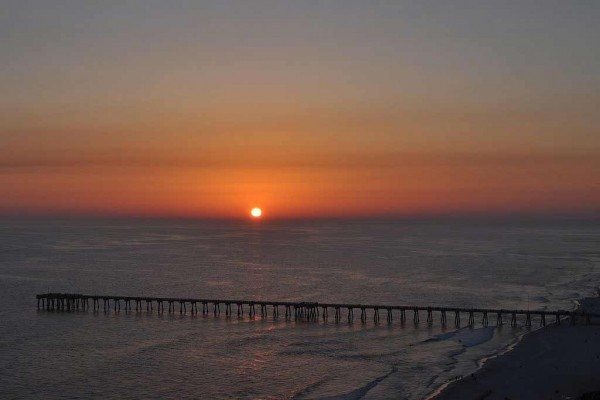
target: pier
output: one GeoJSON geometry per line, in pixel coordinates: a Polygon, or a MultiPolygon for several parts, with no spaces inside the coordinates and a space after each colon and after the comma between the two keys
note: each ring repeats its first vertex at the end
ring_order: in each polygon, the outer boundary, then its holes
{"type": "Polygon", "coordinates": [[[560,325],[563,318],[568,317],[572,325],[579,321],[588,325],[594,319],[600,318],[600,314],[592,314],[581,311],[545,310],[492,309],[480,308],[425,306],[408,305],[404,306],[299,302],[182,298],[114,296],[75,294],[69,293],[47,293],[36,295],[38,310],[71,312],[78,311],[112,312],[126,311],[168,313],[213,315],[231,317],[235,315],[240,318],[247,316],[252,319],[257,317],[277,319],[281,316],[288,320],[311,322],[331,319],[337,322],[345,321],[352,324],[355,320],[355,312],[358,321],[364,324],[371,320],[377,325],[383,317],[389,325],[395,320],[403,324],[410,322],[416,325],[421,324],[421,317],[425,317],[424,322],[430,327],[436,319],[444,328],[449,322],[459,328],[463,322],[468,326],[473,326],[479,322],[483,327],[493,323],[497,326],[508,324],[516,327],[520,319],[529,328],[535,321],[544,327],[548,321],[560,325]]]}

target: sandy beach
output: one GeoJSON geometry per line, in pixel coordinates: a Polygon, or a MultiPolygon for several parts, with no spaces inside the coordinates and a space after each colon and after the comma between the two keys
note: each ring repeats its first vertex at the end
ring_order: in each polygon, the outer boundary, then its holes
{"type": "Polygon", "coordinates": [[[600,391],[600,326],[572,326],[564,323],[560,326],[551,325],[526,335],[513,350],[486,362],[482,368],[472,375],[452,383],[443,390],[435,399],[490,399],[576,399],[587,393],[600,391]]]}

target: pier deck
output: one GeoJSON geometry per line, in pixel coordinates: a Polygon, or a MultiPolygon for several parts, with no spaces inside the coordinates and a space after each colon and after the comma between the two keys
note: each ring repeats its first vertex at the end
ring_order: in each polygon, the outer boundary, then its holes
{"type": "Polygon", "coordinates": [[[538,320],[541,326],[546,326],[546,318],[553,318],[556,324],[560,324],[563,317],[568,317],[573,324],[579,321],[589,324],[592,319],[600,318],[600,314],[592,314],[580,311],[554,310],[493,309],[485,308],[426,306],[408,305],[401,306],[395,305],[352,304],[307,302],[207,299],[197,298],[187,298],[93,295],[66,293],[37,294],[37,308],[49,311],[84,311],[88,310],[110,312],[111,308],[115,312],[122,310],[128,311],[165,312],[165,303],[169,313],[209,314],[220,315],[222,306],[225,316],[232,317],[235,312],[239,318],[244,317],[245,313],[251,318],[255,318],[259,307],[260,317],[265,318],[271,314],[274,318],[279,318],[280,307],[285,318],[303,321],[317,321],[321,318],[326,321],[329,317],[329,310],[333,312],[332,318],[337,322],[345,320],[351,324],[354,320],[354,311],[360,312],[360,321],[365,324],[369,318],[379,324],[381,314],[385,317],[388,323],[392,323],[395,316],[403,325],[407,320],[407,313],[415,324],[419,324],[421,315],[424,314],[426,323],[432,326],[435,312],[442,326],[446,326],[448,318],[452,318],[455,326],[461,326],[461,317],[465,316],[469,327],[476,324],[476,315],[483,326],[488,326],[490,318],[495,317],[495,325],[502,326],[506,320],[512,326],[516,326],[518,319],[524,319],[526,326],[531,326],[534,318],[538,320]],[[200,304],[201,310],[197,310],[200,304]]]}

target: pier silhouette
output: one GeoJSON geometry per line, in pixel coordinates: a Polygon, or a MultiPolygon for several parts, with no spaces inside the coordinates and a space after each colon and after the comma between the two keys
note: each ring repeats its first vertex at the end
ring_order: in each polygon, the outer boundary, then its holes
{"type": "Polygon", "coordinates": [[[383,315],[390,325],[396,317],[402,325],[411,319],[414,324],[418,326],[422,314],[426,317],[425,322],[430,326],[434,323],[434,319],[439,319],[441,326],[447,326],[448,316],[453,317],[453,322],[456,327],[460,327],[464,316],[468,326],[473,326],[479,321],[482,326],[488,326],[495,316],[495,324],[500,327],[506,322],[516,327],[519,319],[524,321],[526,326],[532,326],[533,320],[537,320],[540,326],[545,326],[548,318],[553,319],[556,324],[560,325],[563,318],[568,317],[573,325],[579,321],[589,324],[592,318],[600,318],[600,314],[593,314],[577,311],[555,310],[492,309],[484,308],[421,306],[410,305],[402,306],[304,302],[233,300],[187,298],[91,295],[66,293],[47,293],[36,295],[38,309],[50,311],[92,311],[117,312],[121,311],[154,312],[164,313],[166,304],[168,313],[212,314],[218,316],[223,312],[228,317],[233,316],[255,318],[260,314],[260,318],[266,318],[271,314],[274,320],[280,317],[280,309],[285,320],[313,322],[330,319],[329,310],[333,312],[332,318],[337,322],[345,320],[349,323],[354,322],[354,312],[360,313],[360,323],[366,323],[370,320],[377,324],[383,315]]]}

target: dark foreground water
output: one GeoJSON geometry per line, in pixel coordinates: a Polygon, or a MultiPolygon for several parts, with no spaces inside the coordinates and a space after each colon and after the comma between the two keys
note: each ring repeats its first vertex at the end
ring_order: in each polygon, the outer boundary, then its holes
{"type": "Polygon", "coordinates": [[[600,228],[594,223],[556,222],[536,223],[328,221],[295,223],[246,223],[159,221],[93,221],[3,220],[0,230],[0,398],[113,398],[263,398],[422,399],[454,376],[468,374],[477,367],[477,361],[506,347],[525,331],[524,327],[440,329],[437,317],[433,326],[394,323],[368,324],[340,322],[303,323],[271,318],[251,320],[225,317],[135,313],[54,312],[36,311],[35,294],[50,291],[108,294],[366,303],[569,309],[577,298],[591,294],[600,277],[600,228]]]}

